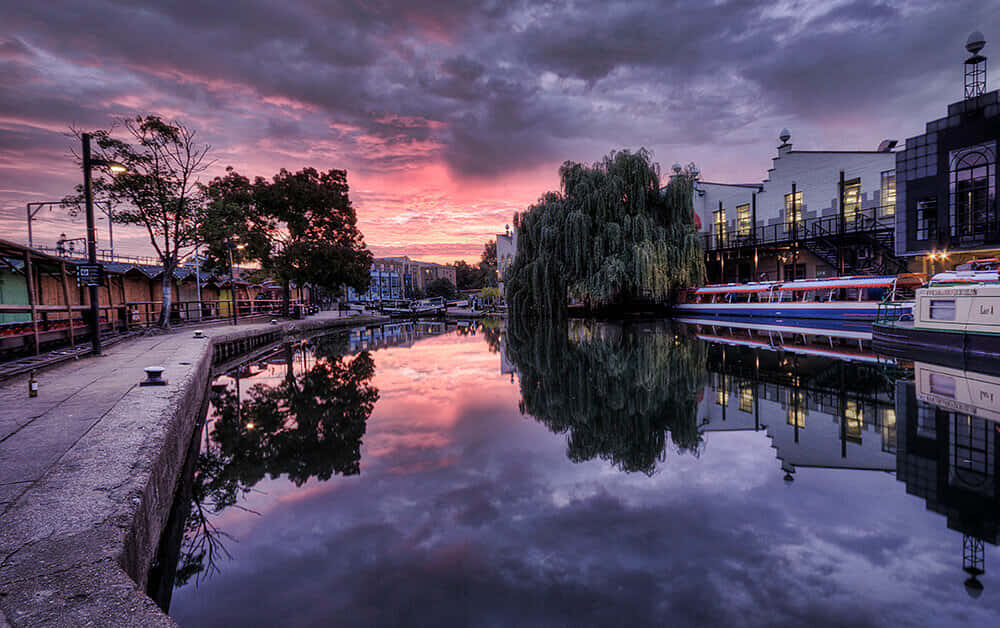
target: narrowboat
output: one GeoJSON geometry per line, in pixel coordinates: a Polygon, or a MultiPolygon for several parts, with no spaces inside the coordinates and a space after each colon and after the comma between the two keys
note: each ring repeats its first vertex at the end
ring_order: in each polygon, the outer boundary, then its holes
{"type": "MultiPolygon", "coordinates": [[[[913,298],[914,291],[923,284],[924,275],[915,273],[883,276],[854,276],[736,284],[717,284],[686,291],[675,308],[677,314],[685,316],[734,316],[776,319],[816,319],[872,322],[878,317],[885,302],[898,302],[913,298]]],[[[903,309],[893,308],[898,315],[906,315],[903,309]]]]}
{"type": "Polygon", "coordinates": [[[996,260],[980,260],[959,267],[955,270],[934,275],[926,288],[916,290],[912,312],[912,320],[904,320],[897,316],[877,321],[873,327],[873,341],[877,350],[896,355],[918,352],[931,353],[952,364],[963,366],[969,360],[997,360],[1000,356],[1000,281],[998,277],[996,260]],[[991,269],[985,262],[993,262],[991,269]]]}

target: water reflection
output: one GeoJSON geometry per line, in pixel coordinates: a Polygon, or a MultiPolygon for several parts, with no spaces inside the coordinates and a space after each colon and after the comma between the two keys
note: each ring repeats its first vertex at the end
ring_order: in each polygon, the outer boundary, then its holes
{"type": "Polygon", "coordinates": [[[914,364],[915,381],[899,381],[898,410],[902,427],[897,434],[897,479],[906,484],[907,492],[925,499],[928,509],[945,516],[949,527],[963,534],[962,569],[970,576],[964,583],[970,595],[979,596],[984,588],[979,578],[985,571],[985,542],[995,546],[1000,540],[1000,446],[1000,423],[1000,377],[919,362],[914,364]]]}
{"type": "Polygon", "coordinates": [[[795,333],[691,325],[570,323],[557,328],[466,324],[443,335],[405,327],[358,332],[324,347],[291,347],[220,380],[216,422],[209,431],[189,541],[186,580],[209,569],[193,542],[206,523],[233,554],[213,577],[176,592],[177,617],[183,624],[326,624],[333,618],[348,625],[775,625],[989,624],[1000,612],[1000,597],[986,572],[998,539],[996,394],[1000,381],[935,366],[884,361],[860,338],[835,332],[795,333]],[[339,405],[329,452],[315,442],[300,454],[267,435],[248,435],[245,424],[278,425],[277,413],[297,410],[322,417],[335,398],[354,399],[361,412],[339,405]],[[325,402],[295,398],[320,385],[331,387],[325,402]],[[332,384],[308,380],[318,363],[332,384]],[[364,359],[379,361],[377,371],[364,371],[364,359]],[[961,587],[970,593],[987,592],[972,603],[961,587]],[[382,346],[379,354],[349,353],[382,346]]]}
{"type": "Polygon", "coordinates": [[[298,487],[311,478],[327,480],[335,474],[354,475],[360,472],[361,444],[368,420],[379,393],[371,384],[375,364],[368,350],[349,358],[344,356],[351,336],[337,335],[320,337],[296,346],[288,342],[283,348],[231,374],[229,378],[213,385],[211,401],[213,412],[205,448],[198,458],[191,494],[192,504],[186,528],[187,532],[176,578],[178,587],[207,571],[215,571],[221,555],[228,556],[224,536],[212,524],[212,516],[234,505],[265,477],[286,477],[298,487]],[[241,390],[240,381],[249,377],[256,382],[247,390],[241,390]],[[296,370],[296,356],[301,360],[301,367],[296,370]]]}
{"type": "Polygon", "coordinates": [[[522,399],[519,409],[545,424],[552,432],[568,434],[568,458],[577,462],[598,458],[608,461],[623,471],[652,474],[665,454],[668,435],[679,450],[696,454],[702,441],[697,419],[698,397],[705,380],[705,352],[703,343],[672,333],[663,322],[625,325],[576,320],[554,324],[522,324],[515,318],[509,324],[505,356],[519,373],[522,399]]]}

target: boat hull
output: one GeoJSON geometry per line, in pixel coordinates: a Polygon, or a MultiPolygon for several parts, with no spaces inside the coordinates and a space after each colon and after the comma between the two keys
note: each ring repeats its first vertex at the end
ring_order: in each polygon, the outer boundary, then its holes
{"type": "Polygon", "coordinates": [[[678,314],[689,316],[757,317],[775,319],[812,319],[854,321],[875,321],[879,312],[879,304],[874,302],[848,302],[808,303],[785,302],[781,303],[733,303],[679,304],[674,308],[678,314]]]}
{"type": "Polygon", "coordinates": [[[959,368],[974,366],[976,371],[983,371],[988,365],[990,372],[1000,372],[1000,334],[979,333],[956,330],[926,329],[914,327],[912,322],[903,321],[894,323],[874,323],[872,332],[873,348],[883,354],[909,359],[922,359],[959,368]]]}

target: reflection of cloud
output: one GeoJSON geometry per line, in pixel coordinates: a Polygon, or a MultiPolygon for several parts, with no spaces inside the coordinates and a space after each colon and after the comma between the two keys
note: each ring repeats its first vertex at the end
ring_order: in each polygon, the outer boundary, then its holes
{"type": "Polygon", "coordinates": [[[985,596],[971,606],[960,587],[961,539],[887,473],[801,469],[794,484],[786,487],[764,433],[712,434],[700,458],[670,454],[655,476],[618,474],[602,461],[573,464],[565,458],[565,439],[517,412],[514,389],[501,374],[483,371],[483,339],[449,335],[418,342],[413,348],[380,350],[375,384],[382,394],[368,425],[360,476],[313,484],[286,496],[240,532],[234,561],[199,589],[184,587],[174,593],[174,611],[182,625],[255,624],[324,624],[332,618],[347,625],[886,625],[923,625],[933,616],[935,625],[988,625],[1000,610],[1000,598],[985,596]],[[420,370],[451,355],[443,376],[424,379],[413,389],[399,383],[403,366],[420,370]],[[436,414],[406,411],[406,403],[425,395],[448,400],[436,414]]]}

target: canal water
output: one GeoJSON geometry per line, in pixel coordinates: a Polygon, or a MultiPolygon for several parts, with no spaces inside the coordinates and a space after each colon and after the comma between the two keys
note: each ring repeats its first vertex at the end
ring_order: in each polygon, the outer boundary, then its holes
{"type": "Polygon", "coordinates": [[[188,513],[163,560],[176,567],[172,592],[160,601],[182,626],[514,626],[760,625],[943,626],[996,625],[1000,616],[1000,473],[1000,378],[878,356],[855,334],[834,335],[725,328],[699,324],[572,322],[554,326],[402,324],[317,338],[282,347],[215,381],[206,423],[177,510],[188,513]]]}

